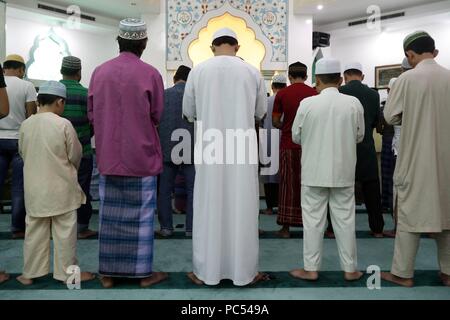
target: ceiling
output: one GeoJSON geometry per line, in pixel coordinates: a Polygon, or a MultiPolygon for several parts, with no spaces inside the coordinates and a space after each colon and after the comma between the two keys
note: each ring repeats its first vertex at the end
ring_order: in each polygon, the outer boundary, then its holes
{"type": "MultiPolygon", "coordinates": [[[[294,13],[301,14],[313,15],[315,25],[324,25],[356,18],[367,16],[367,8],[372,5],[378,5],[382,12],[389,12],[416,6],[430,4],[436,2],[442,2],[442,0],[294,0],[294,13]],[[321,4],[324,6],[323,10],[317,10],[317,6],[321,4]]],[[[127,17],[139,16],[143,13],[159,13],[161,9],[160,6],[160,0],[41,0],[44,2],[60,6],[79,5],[84,12],[101,15],[116,19],[127,17]]],[[[8,2],[22,2],[25,0],[10,0],[8,2]]]]}
{"type": "Polygon", "coordinates": [[[294,10],[296,13],[309,14],[313,15],[315,25],[323,25],[369,16],[367,10],[370,6],[375,5],[380,7],[382,13],[395,11],[422,5],[426,5],[437,2],[442,2],[442,0],[294,0],[295,5],[294,10]],[[318,11],[317,7],[319,5],[323,5],[323,9],[318,11]]]}

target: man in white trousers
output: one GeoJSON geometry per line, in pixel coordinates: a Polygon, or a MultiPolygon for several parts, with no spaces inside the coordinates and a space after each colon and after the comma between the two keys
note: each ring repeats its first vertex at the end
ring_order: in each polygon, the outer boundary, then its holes
{"type": "Polygon", "coordinates": [[[316,82],[319,95],[305,99],[301,103],[292,128],[294,142],[302,145],[303,152],[302,161],[302,182],[301,197],[304,231],[304,268],[291,271],[292,277],[313,281],[318,279],[321,266],[324,234],[326,227],[328,204],[330,208],[332,222],[336,237],[341,265],[346,281],[352,281],[360,279],[363,274],[357,270],[357,257],[355,227],[355,198],[354,193],[356,158],[356,145],[364,139],[364,111],[363,107],[357,98],[342,94],[338,90],[343,80],[341,74],[341,65],[339,61],[334,59],[322,59],[317,63],[316,74],[316,82]]]}

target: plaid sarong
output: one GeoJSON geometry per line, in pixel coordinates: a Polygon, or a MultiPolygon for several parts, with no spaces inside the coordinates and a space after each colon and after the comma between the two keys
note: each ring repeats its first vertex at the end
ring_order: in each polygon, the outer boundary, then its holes
{"type": "Polygon", "coordinates": [[[279,198],[279,207],[277,219],[277,224],[295,227],[302,227],[301,195],[301,150],[280,149],[280,169],[279,198]]]}
{"type": "Polygon", "coordinates": [[[381,165],[382,183],[382,207],[392,210],[393,206],[393,177],[395,168],[394,155],[392,148],[392,144],[393,136],[383,136],[382,141],[381,165]]]}
{"type": "Polygon", "coordinates": [[[99,271],[101,275],[113,277],[142,278],[151,276],[153,259],[154,217],[157,201],[157,177],[134,177],[100,176],[99,185],[100,204],[99,249],[99,271]]]}

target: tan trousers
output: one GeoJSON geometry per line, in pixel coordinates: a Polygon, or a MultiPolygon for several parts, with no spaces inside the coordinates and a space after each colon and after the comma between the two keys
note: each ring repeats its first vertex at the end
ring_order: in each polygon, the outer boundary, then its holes
{"type": "Polygon", "coordinates": [[[346,272],[355,272],[357,267],[357,256],[355,226],[355,204],[354,187],[344,188],[326,188],[302,186],[301,196],[304,236],[304,267],[306,271],[319,271],[321,266],[322,259],[323,243],[324,233],[326,229],[327,215],[327,209],[329,204],[332,223],[336,238],[340,260],[342,270],[346,272]]]}
{"type": "Polygon", "coordinates": [[[23,274],[25,278],[32,279],[41,277],[50,273],[50,248],[51,242],[50,237],[53,236],[54,250],[54,272],[53,270],[54,279],[65,282],[68,277],[66,271],[69,266],[73,265],[77,265],[76,253],[77,231],[77,215],[76,210],[68,213],[56,216],[39,218],[26,216],[26,232],[24,244],[24,267],[23,274]]]}
{"type": "MultiPolygon", "coordinates": [[[[420,241],[421,233],[411,233],[397,230],[395,242],[394,256],[391,271],[392,274],[402,278],[409,279],[414,278],[414,269],[415,261],[420,241]]],[[[434,233],[433,235],[437,243],[438,257],[438,261],[441,272],[447,275],[450,275],[450,231],[445,231],[441,233],[434,233]]]]}

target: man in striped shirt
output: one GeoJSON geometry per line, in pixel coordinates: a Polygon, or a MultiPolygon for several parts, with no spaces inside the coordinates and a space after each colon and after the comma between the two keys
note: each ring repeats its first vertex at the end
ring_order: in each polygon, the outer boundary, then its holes
{"type": "Polygon", "coordinates": [[[87,198],[86,203],[78,209],[78,239],[84,239],[89,238],[97,235],[98,233],[89,229],[89,224],[92,213],[92,209],[90,191],[90,186],[93,167],[93,153],[91,144],[92,130],[87,114],[87,103],[88,89],[84,87],[80,84],[81,78],[81,61],[78,57],[68,56],[63,59],[61,70],[63,78],[61,81],[66,87],[67,91],[67,97],[64,112],[62,116],[70,121],[76,130],[78,137],[83,148],[83,156],[78,173],[78,180],[87,198]]]}

